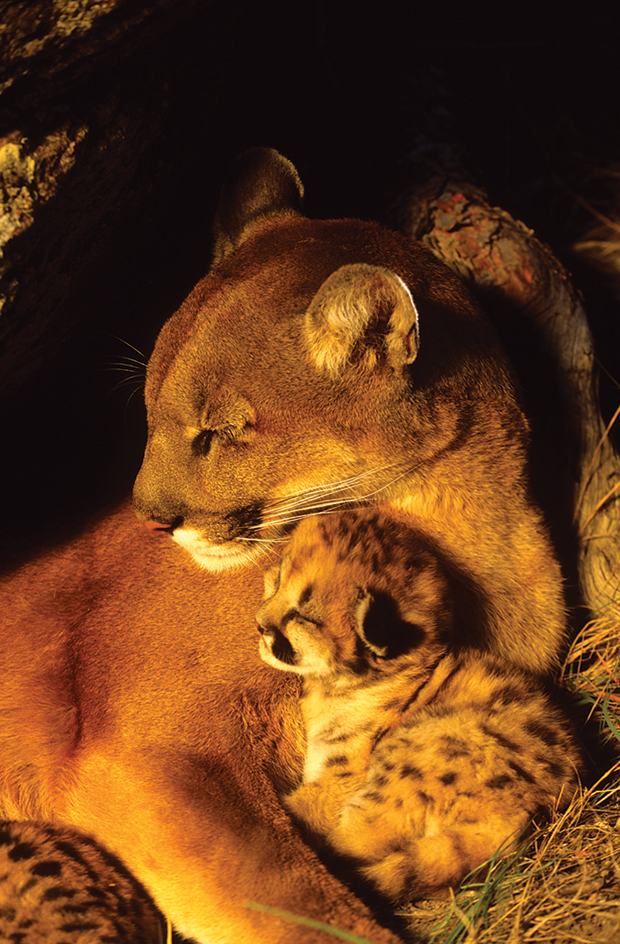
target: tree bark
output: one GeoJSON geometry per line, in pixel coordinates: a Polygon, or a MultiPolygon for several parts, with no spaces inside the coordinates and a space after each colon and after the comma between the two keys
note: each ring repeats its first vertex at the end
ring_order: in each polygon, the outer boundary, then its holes
{"type": "Polygon", "coordinates": [[[585,311],[566,270],[526,226],[512,218],[507,212],[490,205],[484,191],[454,177],[438,176],[409,196],[402,206],[402,229],[413,238],[421,239],[431,250],[467,279],[479,294],[491,302],[491,308],[500,309],[498,331],[503,334],[501,320],[508,312],[520,322],[515,329],[537,338],[555,372],[562,414],[551,421],[560,424],[556,439],[563,450],[565,481],[557,484],[560,489],[568,487],[572,507],[574,535],[577,541],[577,564],[582,598],[594,617],[618,619],[620,615],[620,541],[620,459],[607,435],[618,413],[607,426],[601,416],[598,399],[598,382],[593,343],[585,311]]]}
{"type": "Polygon", "coordinates": [[[167,37],[199,7],[199,0],[156,0],[152,3],[118,0],[0,2],[0,395],[19,386],[49,360],[61,342],[73,330],[76,313],[70,311],[77,284],[128,231],[134,233],[134,246],[141,241],[140,223],[159,174],[175,181],[174,147],[161,148],[167,136],[180,146],[169,130],[174,114],[170,92],[171,72],[179,67],[174,51],[167,55],[167,37]],[[144,171],[150,164],[150,180],[144,171]]]}

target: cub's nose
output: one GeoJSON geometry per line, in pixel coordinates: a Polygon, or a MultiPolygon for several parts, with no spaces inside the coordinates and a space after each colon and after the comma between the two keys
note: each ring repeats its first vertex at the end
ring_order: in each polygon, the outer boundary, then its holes
{"type": "Polygon", "coordinates": [[[266,622],[262,622],[257,618],[256,625],[259,633],[264,636],[273,637],[275,634],[275,626],[266,622]]]}
{"type": "Polygon", "coordinates": [[[260,635],[273,637],[275,635],[276,627],[274,621],[270,618],[267,605],[263,603],[258,610],[256,614],[256,624],[260,635]]]}

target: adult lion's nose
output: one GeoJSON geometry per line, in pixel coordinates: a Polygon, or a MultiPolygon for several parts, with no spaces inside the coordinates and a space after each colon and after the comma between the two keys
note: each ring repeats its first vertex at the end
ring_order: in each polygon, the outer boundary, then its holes
{"type": "Polygon", "coordinates": [[[143,524],[146,529],[152,532],[165,533],[171,534],[178,525],[179,527],[180,519],[166,520],[160,520],[151,518],[143,521],[143,524]]]}

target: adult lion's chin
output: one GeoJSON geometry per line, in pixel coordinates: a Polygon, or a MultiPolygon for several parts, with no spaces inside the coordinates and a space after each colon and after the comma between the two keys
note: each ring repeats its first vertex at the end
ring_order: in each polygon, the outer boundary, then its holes
{"type": "Polygon", "coordinates": [[[230,541],[220,544],[214,544],[205,539],[197,529],[187,528],[179,528],[174,531],[172,535],[174,541],[186,550],[201,568],[212,573],[217,573],[240,568],[257,560],[271,547],[272,542],[266,541],[230,541]]]}

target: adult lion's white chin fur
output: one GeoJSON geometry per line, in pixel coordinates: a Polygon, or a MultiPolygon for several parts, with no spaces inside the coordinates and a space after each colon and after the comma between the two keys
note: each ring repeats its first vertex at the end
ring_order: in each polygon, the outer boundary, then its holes
{"type": "Polygon", "coordinates": [[[187,551],[201,568],[212,573],[218,573],[242,567],[257,560],[271,546],[265,542],[245,545],[233,542],[218,545],[207,542],[198,530],[189,528],[181,528],[174,531],[173,540],[187,551]]]}

